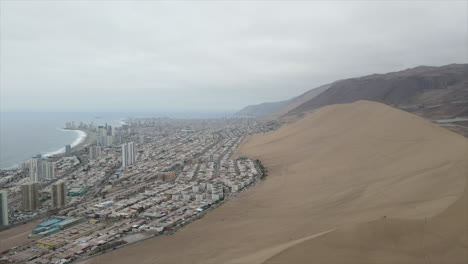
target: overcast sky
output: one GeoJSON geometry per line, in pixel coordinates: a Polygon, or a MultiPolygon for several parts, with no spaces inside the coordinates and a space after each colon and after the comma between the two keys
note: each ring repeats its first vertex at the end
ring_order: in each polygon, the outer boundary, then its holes
{"type": "Polygon", "coordinates": [[[235,110],[250,104],[288,99],[320,85],[340,79],[399,70],[420,65],[443,65],[453,63],[466,63],[468,59],[468,1],[382,1],[375,3],[368,1],[352,2],[282,1],[236,1],[178,2],[160,1],[2,1],[0,5],[0,110],[5,111],[144,111],[235,110]]]}

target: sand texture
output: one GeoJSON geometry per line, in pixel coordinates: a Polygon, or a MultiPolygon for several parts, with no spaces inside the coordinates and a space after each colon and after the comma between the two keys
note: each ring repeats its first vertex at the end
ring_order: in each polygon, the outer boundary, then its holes
{"type": "Polygon", "coordinates": [[[243,142],[235,155],[261,159],[269,171],[268,178],[172,236],[163,236],[140,243],[91,259],[88,263],[348,263],[467,263],[468,203],[465,191],[468,172],[468,140],[419,117],[376,102],[359,101],[351,104],[325,106],[307,114],[304,118],[270,133],[254,136],[243,142]]]}

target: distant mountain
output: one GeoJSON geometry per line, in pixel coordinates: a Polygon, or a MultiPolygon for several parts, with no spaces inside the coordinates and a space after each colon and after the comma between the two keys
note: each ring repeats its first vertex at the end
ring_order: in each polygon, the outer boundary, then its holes
{"type": "Polygon", "coordinates": [[[327,84],[310,90],[303,94],[299,96],[292,98],[288,100],[276,102],[268,102],[255,105],[250,105],[242,109],[235,114],[238,115],[249,116],[270,119],[275,119],[280,117],[286,114],[293,109],[306,102],[312,99],[319,94],[326,90],[331,84],[327,84]]]}
{"type": "Polygon", "coordinates": [[[250,105],[242,109],[235,114],[237,115],[245,116],[258,117],[263,117],[268,115],[284,107],[290,103],[294,98],[288,100],[277,102],[267,102],[256,105],[250,105]]]}
{"type": "MultiPolygon", "coordinates": [[[[250,106],[243,109],[239,113],[249,110],[252,116],[261,117],[265,119],[280,119],[284,121],[297,118],[310,111],[328,105],[350,103],[362,100],[377,101],[423,117],[432,120],[441,120],[457,118],[468,118],[468,64],[451,64],[439,67],[421,66],[400,71],[383,74],[374,74],[362,77],[340,80],[311,90],[297,97],[284,101],[250,106]]],[[[456,123],[444,124],[448,129],[468,137],[468,121],[461,121],[456,123]]]]}
{"type": "Polygon", "coordinates": [[[457,116],[468,116],[468,64],[452,64],[439,67],[434,67],[422,66],[397,72],[382,74],[375,74],[363,77],[343,80],[335,82],[324,92],[291,110],[286,115],[295,115],[304,113],[327,105],[336,104],[350,103],[361,100],[369,100],[384,103],[419,115],[429,119],[434,119],[453,118],[457,116]]]}
{"type": "Polygon", "coordinates": [[[331,86],[331,84],[327,84],[310,90],[303,94],[290,100],[289,99],[289,103],[270,113],[265,117],[268,119],[275,119],[280,117],[286,114],[297,107],[310,100],[311,100],[326,90],[331,86]]]}

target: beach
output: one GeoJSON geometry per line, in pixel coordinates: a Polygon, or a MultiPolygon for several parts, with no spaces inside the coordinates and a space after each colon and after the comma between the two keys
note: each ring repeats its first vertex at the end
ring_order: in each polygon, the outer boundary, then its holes
{"type": "MultiPolygon", "coordinates": [[[[63,131],[71,131],[75,132],[79,134],[78,138],[77,138],[70,144],[72,148],[72,151],[79,151],[84,148],[92,144],[96,143],[96,137],[95,133],[87,130],[79,129],[60,129],[63,131]]],[[[43,154],[43,157],[47,157],[58,156],[63,155],[65,152],[65,147],[64,147],[55,151],[43,154]]]]}
{"type": "Polygon", "coordinates": [[[74,145],[72,145],[72,151],[79,151],[84,148],[93,144],[96,144],[96,134],[93,132],[86,130],[76,130],[85,134],[83,138],[80,137],[80,141],[78,142],[74,145]]]}
{"type": "Polygon", "coordinates": [[[75,122],[92,123],[98,126],[106,123],[116,127],[120,125],[119,121],[124,114],[120,113],[116,114],[99,114],[103,118],[95,119],[96,113],[33,113],[29,112],[19,113],[13,112],[11,113],[1,113],[0,124],[0,169],[12,169],[18,166],[21,162],[25,161],[38,154],[45,156],[57,155],[64,152],[65,145],[69,144],[76,150],[92,142],[94,137],[90,131],[82,130],[64,130],[64,124],[73,119],[75,122]],[[88,136],[92,137],[89,140],[84,138],[88,136]]]}
{"type": "MultiPolygon", "coordinates": [[[[61,129],[59,130],[66,131],[72,131],[78,133],[79,135],[74,141],[70,143],[70,144],[72,148],[72,152],[76,152],[81,150],[84,148],[96,143],[96,135],[94,132],[80,129],[81,130],[71,130],[61,129]]],[[[65,147],[60,148],[60,149],[42,154],[43,158],[54,157],[60,157],[64,155],[65,153],[65,147]]],[[[16,169],[21,162],[24,162],[28,160],[28,159],[19,162],[15,165],[7,168],[4,168],[5,170],[16,169]]]]}

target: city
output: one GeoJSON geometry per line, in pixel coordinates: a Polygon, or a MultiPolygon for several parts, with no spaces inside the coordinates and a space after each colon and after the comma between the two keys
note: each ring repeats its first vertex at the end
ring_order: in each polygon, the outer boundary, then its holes
{"type": "Polygon", "coordinates": [[[9,249],[2,249],[1,263],[66,263],[95,255],[120,246],[163,234],[170,234],[200,217],[266,176],[265,170],[260,161],[242,157],[231,159],[232,154],[246,136],[273,131],[278,125],[274,122],[265,122],[249,118],[197,119],[190,120],[159,118],[127,119],[121,127],[67,122],[65,129],[80,130],[87,133],[87,140],[73,149],[69,144],[65,148],[65,153],[49,157],[35,156],[15,169],[1,171],[1,185],[2,227],[6,228],[36,221],[27,241],[19,241],[9,249]]]}

